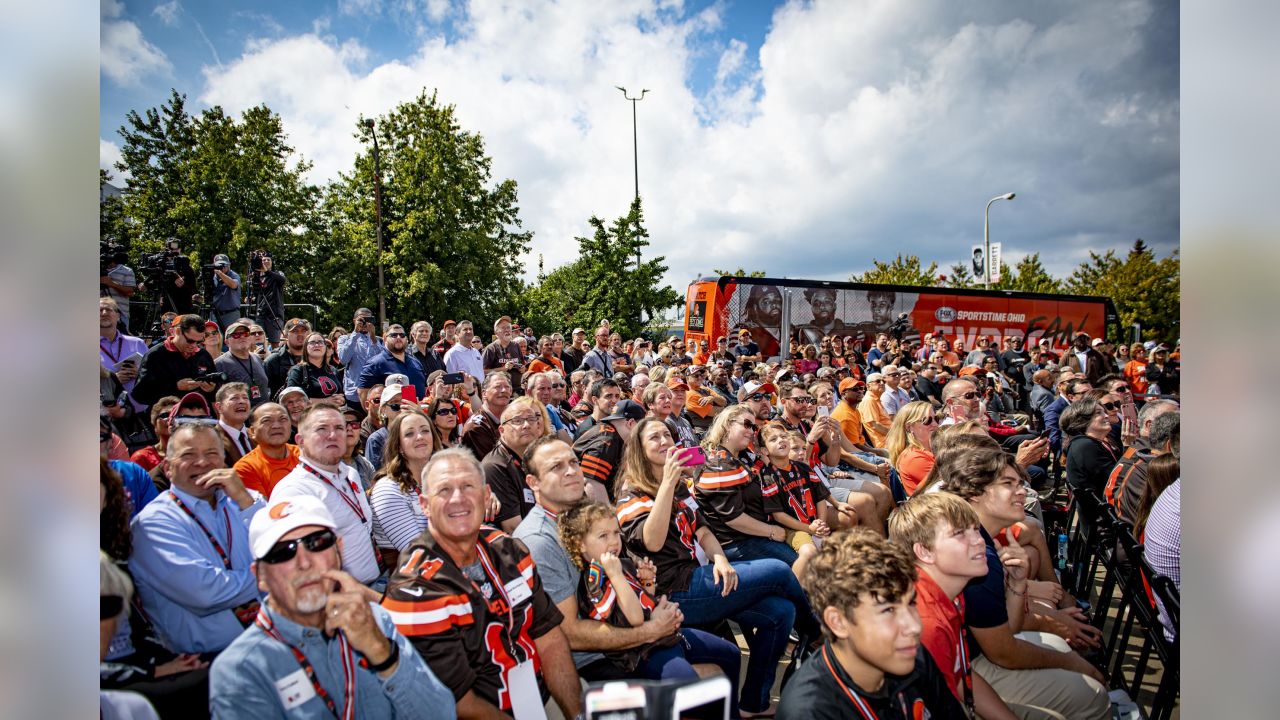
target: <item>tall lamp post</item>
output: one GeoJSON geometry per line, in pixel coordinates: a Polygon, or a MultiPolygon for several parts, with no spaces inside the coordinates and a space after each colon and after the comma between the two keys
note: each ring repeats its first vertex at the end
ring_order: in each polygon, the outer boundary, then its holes
{"type": "Polygon", "coordinates": [[[373,142],[373,155],[375,167],[375,200],[378,284],[379,326],[381,331],[385,331],[386,325],[383,249],[382,191],[379,148],[376,134],[375,123],[374,119],[365,119],[364,124],[370,131],[373,142]]]}
{"type": "MultiPolygon", "coordinates": [[[[633,108],[633,163],[635,183],[635,199],[639,200],[638,181],[638,135],[637,126],[636,103],[641,100],[649,90],[643,88],[640,96],[634,98],[629,96],[627,90],[620,86],[614,86],[623,93],[625,99],[632,102],[633,108]]],[[[641,261],[639,250],[637,248],[637,270],[640,267],[641,261]]]]}
{"type": "Polygon", "coordinates": [[[983,260],[984,268],[983,273],[984,287],[989,289],[991,273],[990,272],[990,250],[989,227],[989,211],[992,204],[999,200],[1011,200],[1015,198],[1016,194],[1011,192],[993,198],[988,202],[984,211],[984,253],[983,260]]]}

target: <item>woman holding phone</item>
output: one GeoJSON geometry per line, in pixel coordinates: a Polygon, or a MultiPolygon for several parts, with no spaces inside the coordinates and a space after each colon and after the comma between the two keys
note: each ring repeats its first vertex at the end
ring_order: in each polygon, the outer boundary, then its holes
{"type": "Polygon", "coordinates": [[[665,423],[655,417],[647,417],[636,426],[623,452],[621,484],[617,513],[627,549],[638,558],[649,558],[656,568],[655,596],[667,595],[681,607],[685,626],[711,628],[728,618],[751,630],[750,657],[739,700],[743,718],[766,714],[770,708],[769,698],[778,662],[784,652],[793,626],[800,637],[799,648],[806,648],[819,638],[819,628],[799,583],[785,563],[772,559],[730,562],[688,489],[688,479],[696,470],[690,465],[698,459],[699,448],[677,448],[665,423]],[[708,564],[699,563],[699,555],[705,556],[708,564]]]}
{"type": "MultiPolygon", "coordinates": [[[[290,368],[285,386],[302,388],[310,400],[326,399],[336,397],[338,401],[342,401],[342,378],[334,367],[330,364],[331,353],[326,337],[318,332],[312,332],[306,336],[303,361],[290,368]]],[[[340,406],[344,403],[336,402],[340,406]]]]}

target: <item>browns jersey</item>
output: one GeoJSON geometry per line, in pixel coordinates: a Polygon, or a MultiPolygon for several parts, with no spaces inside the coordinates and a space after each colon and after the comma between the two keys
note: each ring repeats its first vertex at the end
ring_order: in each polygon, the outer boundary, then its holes
{"type": "Polygon", "coordinates": [[[723,545],[753,537],[731,528],[727,522],[744,514],[762,522],[770,523],[772,513],[784,511],[779,487],[772,477],[762,477],[755,468],[720,447],[707,451],[707,463],[697,468],[694,495],[706,519],[707,525],[723,545]]]}
{"type": "Polygon", "coordinates": [[[580,436],[573,444],[573,450],[578,455],[583,473],[586,478],[600,482],[606,489],[611,503],[615,501],[614,483],[619,471],[624,443],[611,422],[600,422],[593,425],[580,436]]]}
{"type": "Polygon", "coordinates": [[[653,496],[628,488],[619,499],[617,513],[627,551],[637,558],[644,557],[650,559],[656,566],[656,594],[661,595],[687,590],[694,570],[699,567],[695,549],[696,531],[704,522],[697,504],[684,484],[679,483],[673,499],[674,505],[662,547],[656,552],[651,552],[646,548],[643,538],[643,527],[653,509],[655,500],[653,496]]]}
{"type": "Polygon", "coordinates": [[[541,661],[534,641],[560,625],[563,616],[544,590],[530,553],[523,543],[491,527],[482,526],[476,545],[478,567],[460,568],[446,552],[439,548],[430,532],[423,533],[400,554],[400,565],[391,578],[383,602],[401,634],[409,638],[436,676],[452,690],[458,700],[470,690],[508,714],[512,711],[509,673],[521,663],[532,662],[544,701],[549,697],[541,676],[541,661]]]}
{"type": "Polygon", "coordinates": [[[830,497],[830,492],[817,476],[804,463],[792,462],[785,470],[767,464],[762,470],[761,477],[769,476],[779,486],[785,511],[803,523],[810,524],[818,519],[818,503],[830,497]]]}

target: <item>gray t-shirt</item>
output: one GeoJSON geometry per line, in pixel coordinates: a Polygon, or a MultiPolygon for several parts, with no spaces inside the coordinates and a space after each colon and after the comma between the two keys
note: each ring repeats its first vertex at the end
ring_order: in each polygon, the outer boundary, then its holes
{"type": "Polygon", "coordinates": [[[248,359],[242,360],[234,356],[228,350],[214,360],[216,370],[227,374],[229,382],[242,382],[250,387],[249,394],[252,408],[270,400],[269,383],[261,361],[256,354],[250,353],[248,359]]]}
{"type": "MultiPolygon", "coordinates": [[[[511,534],[526,544],[535,562],[545,590],[556,604],[576,594],[580,574],[559,542],[557,520],[537,504],[511,534]]],[[[605,657],[600,652],[581,652],[573,651],[575,667],[582,667],[605,657]]]]}
{"type": "MultiPolygon", "coordinates": [[[[136,280],[134,270],[122,264],[117,265],[106,273],[111,280],[121,285],[136,288],[136,280]]],[[[109,297],[116,301],[120,311],[120,317],[126,328],[128,327],[130,315],[130,299],[113,288],[102,287],[105,296],[109,297]]]]}

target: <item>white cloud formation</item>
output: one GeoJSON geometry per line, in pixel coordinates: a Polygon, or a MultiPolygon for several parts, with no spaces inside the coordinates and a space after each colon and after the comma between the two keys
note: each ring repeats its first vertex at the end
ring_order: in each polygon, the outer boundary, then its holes
{"type": "MultiPolygon", "coordinates": [[[[282,114],[292,143],[314,163],[313,180],[334,179],[360,149],[352,136],[356,116],[381,114],[425,88],[456,107],[463,126],[483,133],[496,177],[518,180],[524,226],[536,232],[529,274],[541,252],[549,268],[572,259],[590,214],[613,218],[624,213],[632,193],[631,108],[614,86],[652,89],[638,106],[640,182],[654,253],[666,255],[677,289],[696,274],[739,265],[780,275],[842,279],[900,251],[951,264],[981,238],[981,208],[992,195],[1016,190],[1018,199],[992,208],[992,236],[1010,260],[1039,251],[1052,271],[1067,272],[1090,249],[1126,246],[1138,236],[1166,251],[1178,243],[1178,155],[1177,47],[1166,45],[1171,10],[1148,0],[1035,6],[882,0],[793,2],[779,9],[757,57],[740,39],[711,37],[722,23],[715,7],[685,18],[666,4],[631,0],[617,3],[568,2],[513,6],[477,2],[454,10],[457,38],[427,37],[415,55],[369,67],[367,47],[311,34],[249,44],[243,55],[219,69],[206,69],[202,101],[235,111],[264,102],[282,114]],[[691,90],[695,64],[716,41],[714,76],[703,97],[691,90]]],[[[378,11],[374,0],[340,3],[341,10],[378,11]]]]}
{"type": "Polygon", "coordinates": [[[134,22],[121,19],[125,8],[116,0],[103,0],[100,9],[101,20],[100,39],[100,69],[109,79],[122,86],[138,86],[144,76],[156,73],[168,73],[171,69],[171,64],[163,52],[144,38],[140,29],[134,22]]]}
{"type": "Polygon", "coordinates": [[[182,9],[178,0],[170,0],[170,2],[163,3],[155,7],[153,14],[160,18],[163,23],[169,27],[175,27],[178,23],[180,13],[182,9]]]}
{"type": "Polygon", "coordinates": [[[108,171],[112,176],[112,183],[118,187],[122,187],[127,176],[118,171],[114,166],[115,163],[121,160],[121,151],[119,146],[114,142],[100,138],[100,168],[108,171]]]}

